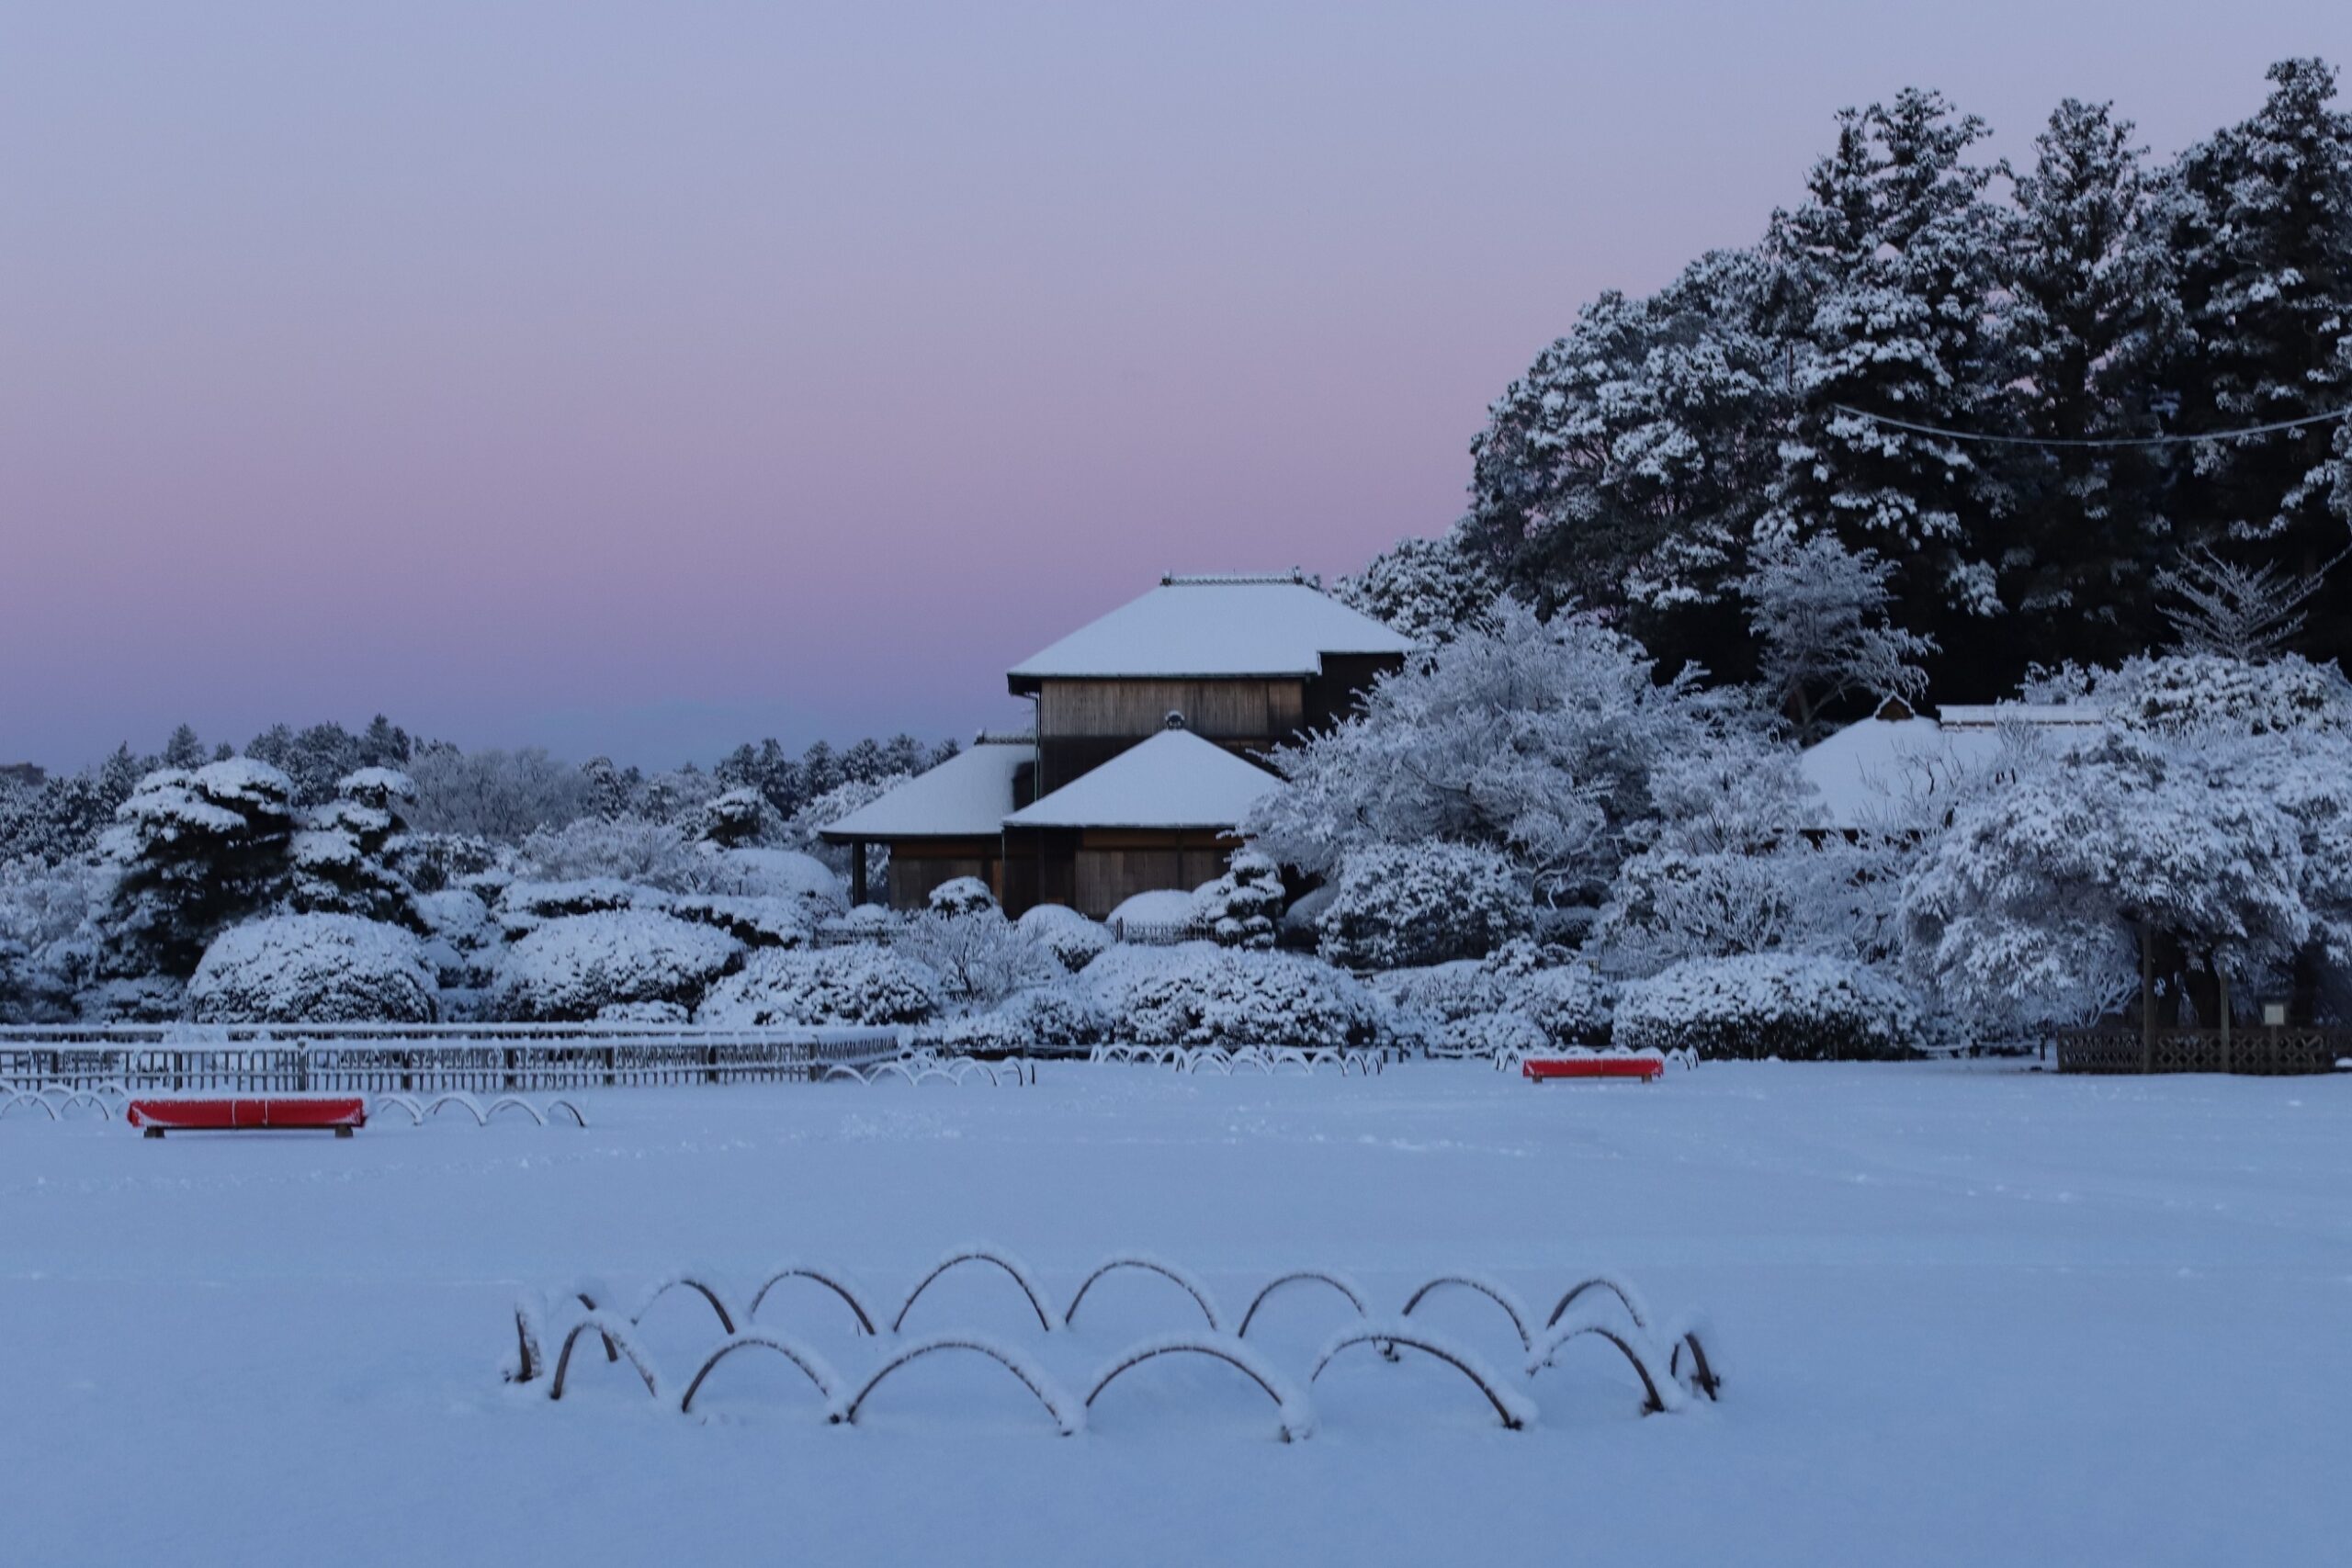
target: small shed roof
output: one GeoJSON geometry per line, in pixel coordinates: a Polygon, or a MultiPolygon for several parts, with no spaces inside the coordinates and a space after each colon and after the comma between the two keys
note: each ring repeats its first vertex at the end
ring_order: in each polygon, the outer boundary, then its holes
{"type": "Polygon", "coordinates": [[[1080,628],[1013,667],[1008,680],[1015,693],[1034,690],[1038,680],[1051,678],[1225,678],[1317,675],[1327,654],[1406,654],[1413,644],[1396,631],[1327,595],[1300,573],[1277,576],[1166,577],[1159,586],[1080,628]]]}
{"type": "Polygon", "coordinates": [[[837,843],[926,837],[991,837],[997,834],[1007,813],[1014,807],[1014,772],[1035,755],[1029,738],[1000,739],[984,735],[978,742],[823,828],[821,837],[837,843]]]}
{"type": "Polygon", "coordinates": [[[1252,806],[1281,784],[1274,774],[1187,730],[1165,730],[1131,748],[1004,819],[1007,826],[1029,828],[1232,829],[1252,806]]]}
{"type": "Polygon", "coordinates": [[[2003,728],[2013,724],[2041,731],[2064,750],[2071,750],[2096,734],[2103,717],[2096,708],[2004,704],[1941,708],[1941,717],[1868,718],[1848,726],[1802,752],[1799,770],[1817,794],[1806,827],[1840,830],[1912,827],[1944,809],[1964,784],[1997,765],[2007,741],[2003,728]]]}

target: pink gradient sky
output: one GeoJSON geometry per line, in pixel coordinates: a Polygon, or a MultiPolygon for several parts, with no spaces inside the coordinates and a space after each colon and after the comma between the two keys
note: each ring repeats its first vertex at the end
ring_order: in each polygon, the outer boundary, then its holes
{"type": "Polygon", "coordinates": [[[176,720],[238,741],[266,722],[390,715],[421,733],[665,764],[757,735],[955,734],[1025,713],[1002,695],[1006,665],[1173,569],[1351,568],[1402,533],[1438,531],[1457,513],[1482,408],[1598,288],[1650,288],[1702,247],[1750,241],[1827,141],[1832,110],[1921,82],[1987,118],[2016,157],[2059,96],[2114,97],[2162,153],[2256,106],[2269,60],[2312,51],[2352,64],[2352,6],[2316,4],[1643,5],[1050,6],[69,4],[0,8],[0,759],[79,766],[124,739],[152,749],[176,720]]]}

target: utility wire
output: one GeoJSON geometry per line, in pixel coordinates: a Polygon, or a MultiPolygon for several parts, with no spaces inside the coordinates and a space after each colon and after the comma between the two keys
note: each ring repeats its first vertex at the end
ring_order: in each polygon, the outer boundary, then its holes
{"type": "Polygon", "coordinates": [[[2233,430],[2135,437],[2091,438],[2034,438],[1968,432],[1910,422],[1834,403],[1832,410],[1894,428],[1954,440],[2015,446],[2095,448],[2180,445],[2233,439],[2336,422],[2352,416],[2352,406],[2331,412],[2233,430]]]}

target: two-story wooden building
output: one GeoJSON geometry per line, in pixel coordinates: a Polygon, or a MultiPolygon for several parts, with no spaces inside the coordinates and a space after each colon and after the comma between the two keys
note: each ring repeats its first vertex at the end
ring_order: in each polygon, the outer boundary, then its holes
{"type": "Polygon", "coordinates": [[[1100,919],[1136,892],[1195,886],[1221,871],[1239,817],[1277,781],[1250,758],[1343,716],[1376,676],[1401,664],[1411,645],[1393,630],[1333,600],[1302,572],[1274,576],[1177,576],[1019,663],[1007,675],[1012,693],[1035,701],[1035,731],[1023,737],[983,736],[971,749],[828,827],[827,840],[852,846],[862,867],[866,844],[888,846],[888,903],[919,908],[932,888],[955,876],[981,876],[1012,914],[1042,902],[1063,903],[1100,919]]]}

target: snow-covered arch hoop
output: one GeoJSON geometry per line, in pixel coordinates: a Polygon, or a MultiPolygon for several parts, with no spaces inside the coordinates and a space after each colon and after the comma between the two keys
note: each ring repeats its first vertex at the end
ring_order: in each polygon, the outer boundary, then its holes
{"type": "Polygon", "coordinates": [[[737,1352],[749,1348],[763,1348],[782,1355],[808,1378],[823,1398],[830,1413],[839,1403],[842,1382],[839,1375],[820,1353],[796,1339],[756,1330],[731,1335],[705,1359],[687,1385],[680,1404],[681,1414],[691,1414],[696,1394],[718,1366],[737,1352]]]}
{"type": "Polygon", "coordinates": [[[731,1310],[719,1288],[704,1273],[694,1270],[681,1270],[653,1283],[640,1299],[629,1320],[632,1326],[639,1325],[660,1300],[671,1292],[682,1290],[699,1295],[709,1307],[718,1320],[722,1333],[732,1336],[737,1332],[736,1315],[731,1310]]]}
{"type": "Polygon", "coordinates": [[[1208,1328],[1212,1334],[1221,1332],[1218,1314],[1205,1286],[1186,1271],[1163,1260],[1134,1253],[1108,1258],[1089,1274],[1075,1292],[1064,1314],[1064,1327],[1072,1326],[1080,1304],[1096,1282],[1113,1272],[1127,1269],[1145,1271],[1165,1278],[1189,1295],[1204,1314],[1208,1328]]]}
{"type": "Polygon", "coordinates": [[[601,1335],[609,1352],[616,1350],[626,1357],[641,1379],[650,1396],[660,1398],[659,1379],[652,1362],[635,1341],[624,1321],[600,1312],[593,1312],[581,1318],[566,1333],[556,1359],[549,1394],[550,1401],[561,1400],[567,1380],[569,1364],[581,1335],[594,1331],[601,1335]]]}
{"type": "Polygon", "coordinates": [[[1340,1353],[1358,1344],[1371,1344],[1385,1354],[1400,1346],[1419,1350],[1455,1368],[1485,1396],[1507,1430],[1522,1430],[1535,1420],[1535,1407],[1486,1368],[1473,1353],[1436,1336],[1424,1334],[1400,1320],[1393,1324],[1355,1325],[1343,1331],[1329,1344],[1310,1374],[1309,1383],[1316,1382],[1340,1353]]]}
{"type": "Polygon", "coordinates": [[[1269,1396],[1277,1408],[1283,1442],[1301,1440],[1313,1434],[1316,1420],[1311,1405],[1277,1371],[1240,1340],[1175,1336],[1134,1346],[1099,1375],[1084,1402],[1090,1410],[1110,1384],[1129,1371],[1157,1358],[1173,1354],[1207,1356],[1235,1368],[1269,1396]]]}
{"type": "Polygon", "coordinates": [[[1277,1276],[1261,1289],[1249,1303],[1237,1332],[1237,1337],[1245,1337],[1261,1307],[1276,1291],[1294,1284],[1312,1282],[1324,1284],[1342,1295],[1360,1316],[1367,1315],[1368,1311],[1360,1290],[1337,1273],[1317,1269],[1301,1269],[1277,1276]]]}
{"type": "Polygon", "coordinates": [[[1016,1258],[992,1247],[977,1246],[959,1249],[942,1260],[915,1286],[900,1306],[890,1328],[893,1334],[899,1333],[910,1310],[934,1281],[952,1269],[967,1263],[987,1263],[1009,1276],[1026,1298],[1044,1331],[1051,1332],[1053,1325],[1038,1286],[1027,1268],[1016,1258]]]}
{"type": "Polygon", "coordinates": [[[1629,1284],[1613,1275],[1597,1274],[1586,1278],[1566,1290],[1559,1299],[1544,1323],[1547,1330],[1556,1326],[1572,1305],[1589,1291],[1600,1290],[1612,1294],[1622,1305],[1634,1326],[1646,1332],[1649,1326],[1649,1315],[1637,1294],[1629,1284]]]}
{"type": "Polygon", "coordinates": [[[1508,1316],[1521,1344],[1522,1352],[1532,1352],[1532,1339],[1526,1324],[1526,1314],[1512,1293],[1498,1283],[1476,1275],[1464,1274],[1447,1274],[1430,1280],[1416,1290],[1406,1303],[1400,1315],[1408,1318],[1427,1297],[1442,1288],[1452,1287],[1469,1290],[1488,1298],[1508,1316]]]}
{"type": "Polygon", "coordinates": [[[746,1312],[747,1318],[755,1318],[764,1300],[775,1286],[788,1280],[806,1279],[831,1292],[843,1302],[854,1314],[862,1334],[872,1337],[877,1332],[871,1315],[858,1295],[848,1283],[830,1271],[807,1265],[785,1264],[772,1269],[752,1295],[746,1312]]]}
{"type": "Polygon", "coordinates": [[[1638,1333],[1631,1337],[1597,1319],[1588,1316],[1575,1319],[1548,1337],[1543,1349],[1531,1359],[1526,1371],[1531,1380],[1543,1370],[1555,1364],[1560,1350],[1580,1337],[1596,1337],[1615,1347],[1635,1372],[1645,1391],[1644,1415],[1663,1413],[1682,1407],[1681,1390],[1670,1376],[1659,1376],[1651,1364],[1655,1352],[1634,1342],[1647,1337],[1638,1333]]]}
{"type": "Polygon", "coordinates": [[[876,1370],[849,1400],[838,1405],[829,1417],[835,1424],[854,1424],[867,1399],[883,1382],[912,1361],[944,1350],[960,1350],[982,1355],[1006,1368],[1038,1401],[1054,1419],[1062,1436],[1072,1436],[1084,1428],[1083,1406],[1073,1402],[1063,1389],[1041,1368],[1013,1348],[970,1336],[944,1335],[923,1339],[905,1347],[876,1370]]]}

